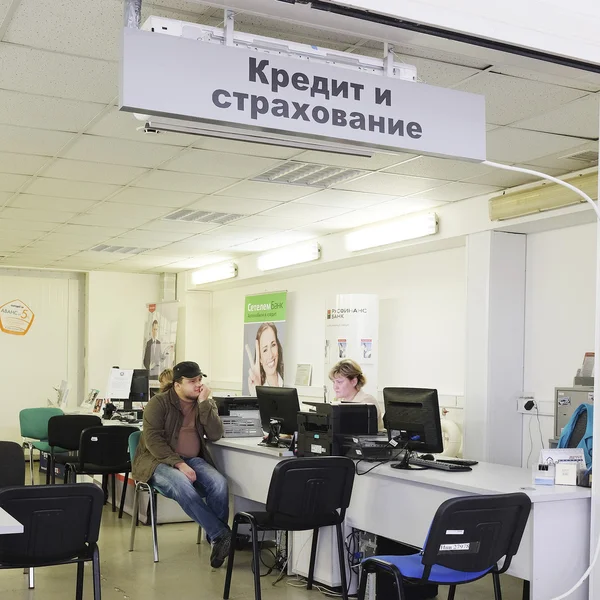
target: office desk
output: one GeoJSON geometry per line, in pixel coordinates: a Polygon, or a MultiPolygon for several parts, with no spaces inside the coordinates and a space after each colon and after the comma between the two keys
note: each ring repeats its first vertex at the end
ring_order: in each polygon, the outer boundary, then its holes
{"type": "MultiPolygon", "coordinates": [[[[591,490],[567,486],[531,486],[531,470],[480,462],[471,472],[415,471],[399,471],[382,464],[367,475],[356,477],[352,497],[345,524],[347,531],[352,527],[416,546],[421,547],[438,506],[447,499],[471,494],[493,494],[523,491],[532,499],[532,510],[519,551],[508,573],[531,582],[531,600],[547,600],[566,591],[584,572],[589,562],[589,543],[591,490]]],[[[236,511],[264,507],[273,468],[285,456],[282,450],[258,446],[259,438],[230,438],[211,444],[211,451],[220,471],[228,477],[236,511]]],[[[328,585],[339,585],[339,575],[332,557],[336,557],[333,537],[324,531],[320,538],[315,579],[328,585]]],[[[307,563],[309,546],[304,538],[310,534],[293,534],[291,546],[292,571],[305,575],[304,563],[307,563]]],[[[583,600],[588,598],[587,581],[569,600],[583,600]]]]}
{"type": "Polygon", "coordinates": [[[0,535],[9,534],[19,534],[24,532],[24,526],[15,519],[8,513],[4,509],[0,508],[0,535]]]}

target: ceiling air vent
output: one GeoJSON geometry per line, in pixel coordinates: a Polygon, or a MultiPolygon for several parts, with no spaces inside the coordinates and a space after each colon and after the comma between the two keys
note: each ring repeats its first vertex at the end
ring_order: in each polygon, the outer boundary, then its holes
{"type": "Polygon", "coordinates": [[[582,162],[591,163],[597,163],[599,159],[599,151],[590,150],[588,151],[584,151],[576,153],[562,157],[563,158],[582,162]]]}
{"type": "Polygon", "coordinates": [[[294,185],[300,185],[326,188],[346,181],[362,174],[361,170],[336,167],[316,164],[291,161],[273,168],[260,175],[253,178],[254,181],[270,182],[294,185]]]}
{"type": "Polygon", "coordinates": [[[91,247],[91,251],[96,252],[110,253],[127,254],[132,255],[139,254],[149,249],[148,248],[126,247],[115,245],[100,244],[92,248],[91,247]]]}
{"type": "Polygon", "coordinates": [[[244,215],[229,213],[223,213],[211,211],[184,209],[180,209],[162,218],[163,220],[174,221],[179,221],[197,223],[214,223],[224,225],[237,220],[245,216],[244,215]]]}

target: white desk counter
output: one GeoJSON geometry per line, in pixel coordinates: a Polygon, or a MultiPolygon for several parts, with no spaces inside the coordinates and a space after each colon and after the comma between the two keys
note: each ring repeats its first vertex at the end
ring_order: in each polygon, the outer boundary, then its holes
{"type": "Polygon", "coordinates": [[[0,508],[0,535],[9,534],[20,534],[24,532],[24,526],[15,519],[8,513],[4,509],[0,508]]]}
{"type": "MultiPolygon", "coordinates": [[[[531,599],[547,600],[566,591],[583,574],[589,562],[589,541],[591,490],[568,486],[532,486],[530,470],[481,462],[470,472],[447,472],[430,469],[405,471],[393,469],[388,465],[381,465],[369,473],[355,478],[351,504],[347,512],[346,529],[355,528],[419,547],[423,544],[432,519],[439,505],[448,499],[466,495],[507,493],[523,491],[530,496],[533,506],[519,552],[513,560],[509,573],[531,582],[531,599]]],[[[284,456],[284,451],[258,446],[259,438],[229,438],[210,445],[219,470],[228,477],[236,511],[264,507],[273,468],[284,456]]],[[[336,556],[334,537],[324,532],[320,537],[315,579],[329,585],[339,585],[339,574],[332,556],[336,556]]],[[[293,571],[304,575],[310,544],[306,544],[306,534],[294,534],[291,555],[293,571]]],[[[588,599],[587,583],[571,596],[570,600],[588,599]]],[[[368,469],[373,464],[361,463],[358,471],[368,469]]]]}

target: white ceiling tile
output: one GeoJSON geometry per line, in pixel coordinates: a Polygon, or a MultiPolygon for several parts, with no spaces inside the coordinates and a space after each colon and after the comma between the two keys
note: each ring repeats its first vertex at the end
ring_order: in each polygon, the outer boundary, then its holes
{"type": "Polygon", "coordinates": [[[224,191],[222,191],[220,195],[242,198],[272,200],[282,202],[294,200],[319,190],[320,189],[308,186],[299,186],[265,182],[253,181],[245,181],[235,185],[224,191]]]}
{"type": "MultiPolygon", "coordinates": [[[[535,176],[520,173],[497,169],[492,169],[486,174],[466,180],[469,183],[475,183],[496,186],[503,188],[509,188],[538,180],[539,178],[535,176]]],[[[564,173],[565,169],[554,169],[546,167],[542,168],[524,164],[515,166],[537,170],[541,170],[548,175],[556,176],[564,173]]]]}
{"type": "Polygon", "coordinates": [[[24,256],[19,254],[15,254],[17,255],[10,256],[1,263],[4,265],[9,265],[15,267],[44,267],[48,265],[51,261],[34,257],[24,256]]]}
{"type": "Polygon", "coordinates": [[[369,210],[360,211],[369,214],[365,216],[365,222],[370,221],[378,221],[386,218],[399,217],[407,214],[429,210],[447,204],[444,201],[414,196],[407,198],[399,198],[393,201],[381,204],[373,207],[373,211],[369,210]]]}
{"type": "Polygon", "coordinates": [[[59,229],[55,235],[74,236],[81,237],[88,239],[97,235],[105,237],[112,237],[124,234],[127,230],[121,226],[112,227],[98,226],[89,226],[73,224],[67,224],[59,229]]]}
{"type": "Polygon", "coordinates": [[[172,190],[202,194],[209,194],[220,190],[235,183],[235,179],[220,177],[182,173],[160,170],[156,170],[144,176],[134,184],[136,187],[156,189],[172,190]]]}
{"type": "Polygon", "coordinates": [[[309,219],[313,222],[333,217],[349,212],[352,209],[336,207],[320,206],[296,203],[281,204],[280,206],[269,210],[262,214],[267,217],[280,217],[296,219],[309,219]]]}
{"type": "Polygon", "coordinates": [[[594,139],[598,137],[599,129],[600,97],[596,95],[590,95],[566,104],[555,110],[513,124],[514,127],[564,135],[583,137],[594,139]]]}
{"type": "Polygon", "coordinates": [[[78,132],[105,108],[103,104],[78,101],[39,95],[29,94],[7,90],[0,90],[0,123],[44,129],[72,132],[78,132]]]}
{"type": "Polygon", "coordinates": [[[65,159],[56,159],[44,172],[44,176],[59,179],[76,180],[90,182],[115,184],[118,185],[126,185],[147,171],[146,169],[138,167],[65,159]]]}
{"type": "Polygon", "coordinates": [[[335,187],[340,189],[378,194],[384,194],[396,196],[404,196],[444,185],[448,182],[443,180],[403,176],[387,173],[373,173],[353,181],[343,183],[335,187]]]}
{"type": "Polygon", "coordinates": [[[368,170],[377,170],[382,169],[412,158],[417,155],[405,153],[390,154],[376,153],[369,157],[363,157],[315,151],[306,151],[296,157],[296,160],[304,162],[315,163],[322,165],[328,165],[345,168],[368,170]]]}
{"type": "Polygon", "coordinates": [[[349,212],[334,218],[326,219],[313,224],[306,225],[298,229],[302,231],[314,232],[322,234],[327,234],[341,231],[358,227],[365,224],[364,218],[364,214],[369,212],[372,209],[368,208],[349,212]]]}
{"type": "Polygon", "coordinates": [[[423,177],[453,181],[457,181],[486,173],[491,169],[477,163],[465,161],[438,158],[428,156],[423,156],[396,166],[385,170],[386,172],[404,175],[423,177]]]}
{"type": "Polygon", "coordinates": [[[35,247],[52,252],[62,251],[69,254],[90,248],[92,246],[105,240],[107,238],[93,238],[86,240],[65,238],[52,233],[35,243],[35,247]]]}
{"type": "Polygon", "coordinates": [[[506,162],[510,164],[526,162],[530,162],[537,158],[558,152],[575,148],[581,145],[581,140],[569,137],[504,127],[490,132],[487,136],[487,156],[490,161],[506,162]]]}
{"type": "Polygon", "coordinates": [[[138,205],[130,205],[122,203],[104,202],[97,205],[90,210],[88,214],[98,216],[119,218],[119,217],[140,219],[141,224],[163,216],[171,212],[170,208],[149,206],[145,207],[138,205]]]}
{"type": "Polygon", "coordinates": [[[188,206],[198,199],[198,194],[172,191],[168,190],[157,190],[142,188],[128,187],[111,198],[111,202],[132,204],[136,204],[144,206],[159,206],[171,208],[178,208],[188,206]]]}
{"type": "Polygon", "coordinates": [[[193,204],[190,208],[227,213],[244,214],[255,214],[280,205],[280,202],[268,200],[248,199],[219,196],[217,195],[204,198],[193,204]]]}
{"type": "Polygon", "coordinates": [[[209,237],[213,239],[224,240],[233,243],[240,243],[261,237],[270,233],[273,231],[258,227],[250,229],[245,227],[238,227],[237,222],[233,225],[226,225],[208,234],[197,237],[209,237]]]}
{"type": "Polygon", "coordinates": [[[190,149],[166,164],[161,168],[172,171],[229,177],[233,174],[239,179],[256,176],[282,163],[278,160],[254,156],[248,156],[195,149],[190,149]]]}
{"type": "Polygon", "coordinates": [[[0,151],[29,154],[52,156],[59,152],[60,149],[73,139],[73,134],[62,132],[37,129],[0,124],[0,151]]]}
{"type": "Polygon", "coordinates": [[[150,223],[147,223],[140,227],[141,230],[150,231],[156,231],[182,233],[186,233],[190,235],[204,233],[218,228],[220,225],[212,223],[194,223],[179,221],[156,220],[150,223]]]}
{"type": "MultiPolygon", "coordinates": [[[[576,153],[591,151],[599,152],[598,141],[586,143],[571,149],[555,152],[552,154],[546,154],[536,159],[527,161],[535,169],[540,167],[548,167],[554,169],[560,169],[564,172],[570,172],[597,165],[597,162],[585,162],[568,158],[565,158],[576,153]]],[[[545,169],[538,169],[543,171],[545,169]]]]}
{"type": "Polygon", "coordinates": [[[411,196],[411,198],[424,199],[435,201],[451,202],[488,194],[500,190],[501,188],[493,186],[461,182],[457,182],[428,191],[411,196]]]}
{"type": "Polygon", "coordinates": [[[507,125],[524,118],[550,110],[583,96],[586,92],[569,88],[492,73],[485,73],[459,86],[460,90],[484,95],[486,99],[486,118],[487,122],[499,125],[507,125]]]}
{"type": "Polygon", "coordinates": [[[47,157],[28,154],[19,154],[0,152],[0,173],[9,173],[25,175],[33,175],[47,163],[51,160],[47,157]]]}
{"type": "Polygon", "coordinates": [[[8,192],[0,192],[0,206],[1,206],[11,198],[15,194],[8,192]]]}
{"type": "Polygon", "coordinates": [[[66,158],[104,163],[142,167],[153,168],[170,159],[180,151],[180,147],[145,144],[138,142],[108,138],[94,135],[84,134],[61,155],[66,158]]]}
{"type": "Polygon", "coordinates": [[[29,185],[25,191],[32,194],[72,198],[78,198],[92,200],[102,200],[119,189],[119,186],[107,184],[56,179],[42,177],[38,177],[29,185]]]}
{"type": "Polygon", "coordinates": [[[22,231],[15,228],[14,220],[6,220],[7,223],[12,223],[13,230],[2,230],[2,234],[0,238],[2,243],[7,242],[13,244],[25,245],[44,236],[47,233],[43,231],[22,231]]]}
{"type": "Polygon", "coordinates": [[[183,233],[156,231],[148,231],[139,229],[137,230],[130,231],[116,239],[122,239],[126,238],[128,241],[142,243],[156,243],[158,245],[180,241],[190,237],[191,234],[183,232],[183,233]]]}
{"type": "Polygon", "coordinates": [[[19,194],[11,203],[11,207],[23,208],[37,210],[54,210],[75,213],[86,211],[94,205],[95,201],[90,200],[74,199],[45,196],[40,196],[28,194],[19,194]]]}
{"type": "Polygon", "coordinates": [[[193,135],[180,134],[167,132],[158,135],[150,134],[146,134],[138,128],[144,126],[142,122],[138,120],[129,112],[120,111],[116,108],[109,112],[88,129],[87,133],[97,136],[131,140],[150,145],[160,145],[184,147],[189,145],[199,138],[193,135]]]}
{"type": "Polygon", "coordinates": [[[408,57],[404,57],[396,55],[396,60],[401,60],[417,67],[417,72],[419,80],[430,85],[445,87],[453,86],[479,72],[478,69],[467,67],[452,63],[450,58],[446,58],[441,61],[433,60],[412,56],[408,57]]]}
{"type": "Polygon", "coordinates": [[[15,192],[24,184],[31,178],[25,175],[18,175],[7,173],[0,173],[0,191],[7,192],[15,192]]]}
{"type": "MultiPolygon", "coordinates": [[[[586,81],[578,76],[561,76],[557,73],[546,73],[539,71],[535,71],[516,66],[508,65],[494,65],[494,71],[507,75],[531,80],[540,81],[557,85],[592,91],[600,91],[600,83],[597,79],[594,83],[586,81]]],[[[563,67],[558,67],[562,74],[568,71],[563,67]]],[[[575,75],[586,73],[584,71],[576,70],[575,75]]],[[[588,72],[591,77],[596,74],[588,72]]]]}
{"type": "MultiPolygon", "coordinates": [[[[262,230],[267,230],[266,234],[276,231],[283,231],[295,228],[303,224],[296,219],[292,218],[275,217],[271,217],[260,215],[255,215],[236,221],[235,225],[239,227],[248,227],[255,231],[259,228],[262,230]]],[[[257,235],[256,237],[262,237],[257,235]]]]}
{"type": "Polygon", "coordinates": [[[231,250],[245,252],[262,252],[315,238],[318,234],[308,231],[296,230],[298,231],[288,231],[271,235],[237,245],[231,247],[231,250]]]}
{"type": "Polygon", "coordinates": [[[234,259],[233,254],[215,253],[211,253],[201,256],[187,259],[175,262],[169,265],[171,268],[189,269],[193,269],[228,261],[234,259]]]}
{"type": "Polygon", "coordinates": [[[291,148],[280,146],[253,143],[201,136],[193,136],[196,140],[194,143],[194,147],[202,149],[229,153],[280,159],[288,159],[299,155],[302,151],[295,148],[291,148]]]}
{"type": "Polygon", "coordinates": [[[12,219],[21,221],[21,223],[27,223],[29,219],[36,221],[52,223],[64,223],[76,215],[72,213],[62,211],[44,210],[33,210],[8,207],[2,211],[1,215],[2,219],[12,219]]]}
{"type": "Polygon", "coordinates": [[[82,225],[96,226],[115,227],[121,226],[128,228],[136,228],[150,219],[149,219],[142,215],[138,216],[112,215],[85,214],[76,217],[72,219],[72,223],[82,225]]]}
{"type": "Polygon", "coordinates": [[[102,103],[110,103],[118,95],[118,64],[116,63],[51,52],[13,44],[1,43],[0,50],[3,60],[0,72],[0,88],[36,94],[41,92],[45,95],[63,98],[102,103]]]}
{"type": "Polygon", "coordinates": [[[352,210],[369,206],[389,200],[391,200],[396,196],[388,196],[381,194],[374,194],[342,190],[327,189],[295,201],[293,202],[308,205],[325,206],[345,208],[352,210]]]}
{"type": "MultiPolygon", "coordinates": [[[[30,217],[27,221],[27,231],[33,235],[37,232],[47,232],[52,230],[56,226],[54,223],[39,221],[41,220],[35,220],[30,217]]],[[[0,212],[0,230],[2,233],[0,238],[10,232],[14,232],[15,228],[15,223],[13,219],[6,219],[3,217],[4,213],[1,209],[0,212]]]]}

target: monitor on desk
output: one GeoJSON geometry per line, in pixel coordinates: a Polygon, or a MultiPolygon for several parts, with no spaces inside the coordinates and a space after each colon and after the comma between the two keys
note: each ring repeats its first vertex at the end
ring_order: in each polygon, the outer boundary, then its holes
{"type": "Polygon", "coordinates": [[[262,427],[265,432],[271,431],[271,421],[275,419],[280,422],[280,433],[289,435],[293,435],[297,430],[298,413],[300,409],[298,396],[296,388],[257,386],[256,391],[262,427]]]}
{"type": "Polygon", "coordinates": [[[113,402],[123,404],[123,412],[133,412],[133,403],[147,403],[149,399],[149,371],[145,369],[134,369],[131,383],[129,397],[125,399],[114,399],[113,402]]]}
{"type": "Polygon", "coordinates": [[[398,443],[399,447],[408,450],[405,454],[407,465],[410,452],[416,452],[439,453],[443,451],[443,442],[437,390],[420,388],[384,388],[383,393],[385,410],[384,423],[390,440],[393,439],[398,443]]]}

